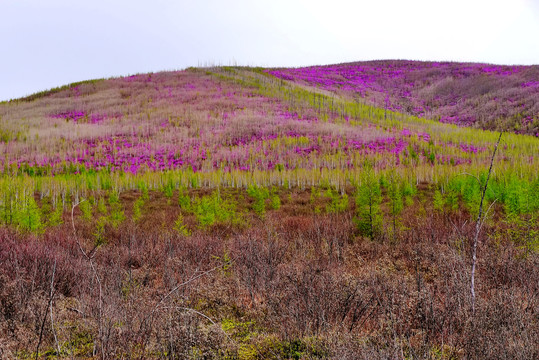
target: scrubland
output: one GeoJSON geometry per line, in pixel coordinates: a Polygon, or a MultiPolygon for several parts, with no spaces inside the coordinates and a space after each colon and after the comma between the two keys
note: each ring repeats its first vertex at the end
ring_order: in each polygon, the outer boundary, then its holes
{"type": "MultiPolygon", "coordinates": [[[[536,85],[522,86],[536,68],[447,64],[379,63],[296,69],[273,69],[226,67],[187,70],[81,82],[0,104],[0,316],[0,358],[340,359],[531,359],[539,357],[539,220],[539,140],[537,136],[536,85]],[[400,101],[415,101],[428,93],[430,74],[472,74],[492,85],[479,97],[462,97],[457,108],[435,94],[421,112],[397,107],[400,101]],[[502,101],[502,111],[468,121],[445,121],[442,114],[457,111],[460,120],[486,99],[511,87],[487,76],[506,77],[519,86],[523,110],[502,101]],[[413,75],[422,86],[411,86],[409,99],[396,92],[413,75]],[[475,297],[471,294],[473,241],[477,239],[475,297]],[[360,82],[355,77],[403,70],[394,77],[373,76],[360,82]],[[498,146],[499,130],[504,130],[498,146]]],[[[462,93],[455,87],[451,97],[462,93]]]]}

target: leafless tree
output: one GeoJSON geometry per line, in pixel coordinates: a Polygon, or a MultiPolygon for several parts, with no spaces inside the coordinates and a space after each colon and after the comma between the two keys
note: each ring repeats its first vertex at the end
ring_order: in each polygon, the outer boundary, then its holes
{"type": "Polygon", "coordinates": [[[484,186],[482,190],[481,199],[479,207],[479,211],[478,216],[476,223],[472,254],[471,286],[472,307],[472,311],[475,315],[475,300],[476,296],[475,291],[475,276],[477,257],[477,246],[480,232],[484,221],[483,214],[483,204],[488,184],[489,179],[492,171],[495,155],[503,133],[501,131],[494,148],[491,160],[490,166],[484,186]]]}

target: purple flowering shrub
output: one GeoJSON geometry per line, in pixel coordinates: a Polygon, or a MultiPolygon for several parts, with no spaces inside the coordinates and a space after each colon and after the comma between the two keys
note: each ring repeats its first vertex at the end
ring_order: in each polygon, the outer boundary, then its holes
{"type": "MultiPolygon", "coordinates": [[[[488,141],[471,137],[446,138],[433,132],[441,129],[415,124],[402,116],[402,111],[424,116],[436,114],[441,123],[477,126],[477,121],[492,121],[468,111],[467,105],[474,97],[462,102],[455,93],[463,89],[472,94],[487,94],[500,83],[499,76],[519,83],[516,90],[510,88],[506,91],[537,91],[537,82],[512,79],[534,70],[528,67],[509,67],[469,64],[402,62],[374,62],[370,63],[269,71],[275,76],[286,77],[305,85],[312,85],[338,93],[351,104],[371,100],[382,108],[365,107],[344,111],[345,105],[336,105],[337,98],[316,96],[309,92],[299,93],[290,98],[265,93],[260,84],[238,83],[221,78],[219,70],[213,74],[197,70],[138,75],[73,86],[30,101],[20,101],[0,107],[2,139],[0,149],[5,156],[0,159],[0,168],[3,172],[53,175],[105,170],[115,172],[140,173],[181,169],[196,172],[243,172],[285,170],[341,170],[360,169],[366,161],[375,161],[380,169],[396,166],[447,164],[452,166],[487,160],[488,141]],[[483,82],[474,81],[482,73],[483,82]]],[[[529,114],[527,102],[521,102],[522,116],[518,121],[521,133],[536,127],[536,118],[529,114]]],[[[476,107],[487,107],[489,114],[499,112],[512,113],[514,107],[499,107],[495,102],[483,100],[476,107]]],[[[493,126],[503,126],[505,122],[493,122],[493,126]]]]}
{"type": "MultiPolygon", "coordinates": [[[[34,129],[34,141],[12,141],[3,145],[6,155],[0,162],[3,171],[20,169],[24,172],[35,174],[75,173],[95,170],[122,171],[132,173],[184,169],[195,171],[243,171],[285,169],[349,169],[363,166],[359,157],[382,157],[387,166],[399,165],[409,154],[408,147],[417,147],[420,154],[428,153],[420,149],[429,146],[429,135],[415,131],[383,128],[368,123],[356,124],[347,115],[341,119],[335,114],[325,118],[311,107],[293,108],[283,100],[260,95],[254,89],[222,81],[200,73],[184,72],[138,75],[105,81],[99,85],[101,91],[86,96],[73,96],[73,88],[54,94],[54,99],[42,98],[40,108],[24,103],[17,105],[27,109],[34,129]]],[[[466,144],[462,151],[453,151],[449,156],[455,164],[470,161],[468,147],[472,144],[466,144]]],[[[446,162],[445,158],[438,157],[440,163],[446,162]]],[[[426,154],[420,161],[428,162],[426,154]]]]}
{"type": "Polygon", "coordinates": [[[539,66],[508,66],[468,63],[401,61],[371,61],[336,65],[299,68],[265,70],[270,74],[282,79],[320,88],[383,108],[418,116],[436,119],[441,122],[455,124],[461,126],[472,126],[487,129],[509,131],[539,136],[539,70],[539,66]]]}

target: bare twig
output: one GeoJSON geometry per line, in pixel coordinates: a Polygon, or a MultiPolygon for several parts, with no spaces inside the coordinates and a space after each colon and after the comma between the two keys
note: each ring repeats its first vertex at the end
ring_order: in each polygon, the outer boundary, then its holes
{"type": "Polygon", "coordinates": [[[150,313],[146,316],[141,324],[146,324],[148,321],[159,308],[163,302],[182,287],[198,279],[215,271],[231,264],[234,261],[232,260],[225,263],[203,272],[197,275],[192,276],[191,278],[177,285],[164,296],[161,299],[154,307],[150,313]]]}
{"type": "Polygon", "coordinates": [[[497,199],[495,199],[491,204],[485,213],[485,215],[482,220],[481,223],[480,230],[480,232],[482,228],[484,224],[484,223],[487,219],[490,211],[491,209],[497,201],[497,199]]]}
{"type": "Polygon", "coordinates": [[[475,291],[475,275],[477,256],[477,247],[479,236],[482,226],[483,204],[488,184],[489,179],[491,174],[495,155],[503,133],[500,133],[499,137],[496,143],[492,156],[490,166],[484,188],[482,190],[482,194],[479,208],[479,212],[478,217],[476,223],[476,229],[473,243],[472,258],[471,284],[472,309],[472,313],[475,314],[475,300],[476,296],[475,291]]]}
{"type": "Polygon", "coordinates": [[[460,229],[459,229],[453,221],[448,217],[447,218],[451,224],[455,229],[460,237],[462,237],[461,229],[467,224],[468,220],[465,220],[460,229]]]}
{"type": "MultiPolygon", "coordinates": [[[[173,309],[177,309],[192,312],[206,319],[214,325],[217,326],[218,324],[208,316],[192,308],[187,307],[173,306],[171,307],[165,307],[162,309],[166,309],[168,308],[173,309]]],[[[235,344],[235,341],[225,332],[223,328],[219,326],[219,327],[223,333],[227,338],[229,341],[235,344]]]]}
{"type": "Polygon", "coordinates": [[[464,172],[466,173],[462,173],[458,175],[465,175],[469,176],[473,178],[477,181],[480,186],[481,186],[481,183],[479,177],[476,176],[472,174],[468,173],[464,172]]]}

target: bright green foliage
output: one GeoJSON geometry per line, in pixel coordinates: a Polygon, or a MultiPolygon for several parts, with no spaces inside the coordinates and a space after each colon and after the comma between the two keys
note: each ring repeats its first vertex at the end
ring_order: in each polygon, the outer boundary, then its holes
{"type": "Polygon", "coordinates": [[[270,194],[268,189],[263,187],[249,186],[247,190],[248,195],[254,198],[253,209],[259,216],[263,217],[265,214],[265,201],[269,198],[270,194]]]}
{"type": "Polygon", "coordinates": [[[4,186],[0,189],[1,193],[1,197],[0,218],[3,224],[11,224],[14,222],[15,208],[15,195],[12,187],[8,186],[4,186]]]}
{"type": "Polygon", "coordinates": [[[182,214],[180,213],[174,224],[174,230],[179,234],[182,236],[186,236],[186,237],[191,235],[191,233],[190,231],[184,223],[184,219],[182,214]]]}
{"type": "MultiPolygon", "coordinates": [[[[393,238],[394,240],[397,233],[397,228],[400,223],[400,215],[404,208],[404,199],[403,195],[405,186],[408,183],[403,183],[399,177],[393,172],[391,172],[388,178],[387,183],[387,196],[389,200],[389,212],[391,216],[392,220],[392,230],[393,238]]],[[[412,191],[408,190],[409,196],[411,198],[412,191]]]]}
{"type": "Polygon", "coordinates": [[[113,206],[109,217],[112,227],[116,229],[125,219],[125,215],[123,210],[122,209],[121,205],[117,204],[118,205],[113,206]]]}
{"type": "Polygon", "coordinates": [[[174,183],[170,180],[163,186],[162,190],[165,196],[170,199],[172,198],[175,187],[174,183]]]}
{"type": "Polygon", "coordinates": [[[383,174],[381,174],[379,179],[379,183],[381,188],[387,188],[389,185],[389,179],[383,174]]]}
{"type": "Polygon", "coordinates": [[[401,213],[404,208],[403,193],[401,189],[400,183],[399,179],[395,177],[391,177],[389,181],[387,189],[387,193],[389,200],[390,213],[393,219],[393,229],[395,232],[398,219],[398,217],[401,213]]]}
{"type": "Polygon", "coordinates": [[[492,176],[489,180],[488,186],[485,195],[485,200],[489,203],[496,201],[504,202],[504,198],[505,186],[504,182],[497,179],[493,177],[492,176]]]}
{"type": "Polygon", "coordinates": [[[404,181],[401,186],[401,192],[404,199],[404,201],[407,206],[411,206],[413,203],[413,198],[417,193],[417,189],[414,184],[408,181],[404,181]]]}
{"type": "Polygon", "coordinates": [[[276,210],[280,209],[281,205],[281,201],[279,195],[274,191],[273,190],[270,199],[270,207],[274,210],[276,210]]]}
{"type": "Polygon", "coordinates": [[[53,211],[50,212],[48,216],[47,223],[48,226],[57,226],[62,224],[63,222],[63,207],[59,204],[57,204],[53,211]]]}
{"type": "Polygon", "coordinates": [[[326,213],[341,213],[347,210],[349,205],[349,199],[347,194],[342,194],[342,196],[334,189],[331,188],[326,191],[326,196],[330,198],[330,203],[326,207],[326,213]]]}
{"type": "Polygon", "coordinates": [[[539,216],[536,212],[535,214],[533,214],[510,218],[511,226],[507,229],[507,234],[512,241],[524,248],[528,251],[539,252],[539,231],[533,228],[532,224],[537,224],[539,220],[539,216]]]}
{"type": "Polygon", "coordinates": [[[221,326],[224,332],[225,332],[234,338],[240,340],[248,340],[254,329],[254,322],[252,321],[243,322],[239,321],[235,321],[234,319],[223,319],[221,322],[221,326]]]}
{"type": "Polygon", "coordinates": [[[38,232],[43,229],[43,225],[41,219],[41,212],[33,196],[29,195],[30,196],[25,196],[23,200],[19,205],[15,214],[15,219],[17,224],[22,230],[27,231],[34,232],[38,232]]]}
{"type": "Polygon", "coordinates": [[[390,213],[395,216],[400,214],[404,208],[403,193],[398,179],[391,179],[388,185],[387,190],[387,194],[389,199],[390,205],[390,213]]]}
{"type": "Polygon", "coordinates": [[[137,187],[140,192],[141,192],[143,201],[144,200],[148,200],[149,198],[148,186],[147,185],[143,180],[141,180],[137,182],[137,187]]]}
{"type": "Polygon", "coordinates": [[[380,233],[382,224],[382,215],[380,206],[382,199],[380,186],[372,171],[368,171],[364,177],[362,183],[357,190],[356,199],[357,213],[357,217],[355,220],[360,234],[373,239],[380,233]]]}
{"type": "MultiPolygon", "coordinates": [[[[110,213],[108,219],[113,228],[117,228],[125,219],[125,217],[122,204],[120,202],[119,193],[116,191],[110,191],[108,200],[110,207],[110,213]]],[[[98,211],[104,215],[108,212],[102,198],[98,204],[98,211]]]]}
{"type": "Polygon", "coordinates": [[[119,203],[119,193],[116,191],[111,191],[109,195],[109,197],[108,201],[110,205],[114,205],[119,203]]]}
{"type": "Polygon", "coordinates": [[[450,210],[454,212],[458,210],[459,202],[458,192],[451,190],[446,194],[445,200],[445,204],[446,203],[450,210]]]}
{"type": "Polygon", "coordinates": [[[513,220],[517,218],[522,212],[524,206],[525,200],[525,195],[522,188],[522,184],[518,180],[513,178],[509,182],[506,187],[504,197],[505,209],[506,215],[508,219],[513,220]]]}
{"type": "Polygon", "coordinates": [[[434,194],[433,205],[434,210],[439,211],[443,211],[444,205],[444,200],[440,190],[436,190],[434,194]]]}
{"type": "Polygon", "coordinates": [[[479,212],[479,207],[481,200],[481,192],[482,188],[480,183],[476,179],[472,177],[467,177],[463,183],[461,189],[462,199],[463,199],[471,214],[474,218],[479,212]]]}
{"type": "Polygon", "coordinates": [[[245,360],[253,360],[258,358],[258,351],[256,347],[256,346],[247,343],[245,344],[241,344],[238,349],[238,354],[237,352],[238,359],[245,360]]]}
{"type": "Polygon", "coordinates": [[[191,188],[195,189],[199,187],[199,180],[195,173],[190,173],[189,176],[189,183],[191,188]]]}
{"type": "Polygon", "coordinates": [[[456,176],[450,179],[448,186],[448,197],[446,201],[453,210],[458,210],[458,196],[460,196],[471,214],[474,218],[478,214],[479,206],[481,199],[481,186],[476,177],[472,176],[465,176],[464,175],[456,176]]]}
{"type": "Polygon", "coordinates": [[[46,223],[44,226],[57,226],[63,223],[63,207],[56,203],[56,207],[54,208],[50,197],[44,197],[41,201],[41,213],[42,217],[46,223]]]}
{"type": "Polygon", "coordinates": [[[105,228],[108,222],[106,216],[102,216],[98,218],[96,225],[96,229],[93,235],[94,235],[94,246],[97,247],[101,246],[101,245],[105,244],[105,228]]]}
{"type": "Polygon", "coordinates": [[[320,188],[312,186],[311,188],[310,201],[312,203],[314,203],[317,199],[321,197],[321,193],[320,188]]]}
{"type": "Polygon", "coordinates": [[[539,211],[539,179],[537,179],[533,182],[529,182],[523,179],[519,179],[512,175],[507,181],[504,191],[503,197],[506,215],[509,220],[515,219],[522,214],[532,214],[539,211]]]}
{"type": "Polygon", "coordinates": [[[109,173],[105,172],[103,172],[99,174],[99,179],[101,183],[101,189],[105,190],[109,190],[112,189],[113,180],[112,179],[109,173]]]}
{"type": "Polygon", "coordinates": [[[106,215],[108,212],[105,202],[103,198],[100,198],[98,201],[97,209],[100,214],[106,215]]]}
{"type": "Polygon", "coordinates": [[[142,208],[144,204],[145,200],[143,195],[142,195],[134,202],[133,209],[133,213],[132,218],[134,222],[138,222],[142,216],[142,208]]]}
{"type": "Polygon", "coordinates": [[[201,227],[204,228],[219,223],[229,223],[236,224],[241,222],[241,218],[237,212],[235,204],[230,201],[222,199],[217,191],[211,195],[196,199],[193,202],[193,211],[201,227]]]}
{"type": "Polygon", "coordinates": [[[53,207],[52,202],[50,197],[43,197],[41,200],[41,213],[43,218],[46,219],[53,210],[53,207]]]}
{"type": "Polygon", "coordinates": [[[82,217],[86,220],[89,221],[93,219],[93,215],[91,202],[88,200],[84,200],[86,201],[82,201],[79,205],[79,207],[82,213],[82,217]]]}
{"type": "MultiPolygon", "coordinates": [[[[314,204],[318,198],[319,199],[322,196],[320,188],[312,186],[311,188],[310,201],[311,204],[314,204]]],[[[314,209],[314,212],[317,214],[321,213],[321,211],[320,206],[316,205],[314,209]]]]}
{"type": "Polygon", "coordinates": [[[187,211],[191,211],[191,200],[189,196],[184,188],[180,187],[179,192],[179,200],[178,198],[179,205],[181,209],[187,211]]]}
{"type": "Polygon", "coordinates": [[[409,154],[410,158],[416,161],[420,160],[419,159],[419,156],[413,146],[410,144],[407,149],[409,154]]]}
{"type": "Polygon", "coordinates": [[[530,213],[535,213],[539,212],[539,178],[537,178],[534,182],[530,183],[528,188],[526,192],[527,206],[527,211],[530,213]]]}
{"type": "Polygon", "coordinates": [[[508,181],[504,193],[505,210],[508,218],[514,218],[521,214],[533,213],[539,210],[539,188],[537,180],[531,183],[515,177],[511,177],[508,181]]]}

